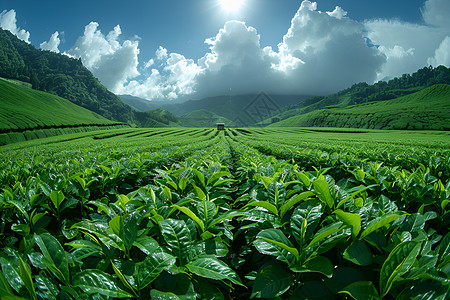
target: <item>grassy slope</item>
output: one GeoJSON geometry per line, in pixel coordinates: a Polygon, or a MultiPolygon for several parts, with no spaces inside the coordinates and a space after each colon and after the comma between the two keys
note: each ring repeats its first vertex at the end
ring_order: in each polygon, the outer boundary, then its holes
{"type": "Polygon", "coordinates": [[[191,127],[212,127],[216,126],[216,123],[225,123],[228,127],[232,123],[229,119],[218,115],[210,111],[203,109],[198,110],[188,113],[183,116],[178,118],[182,126],[191,127]]]}
{"type": "Polygon", "coordinates": [[[74,104],[69,101],[54,95],[39,91],[34,90],[19,84],[0,79],[0,130],[5,132],[11,130],[21,130],[46,127],[70,125],[109,124],[115,123],[95,113],[74,104]]]}
{"type": "MultiPolygon", "coordinates": [[[[317,110],[328,107],[345,107],[350,105],[351,99],[351,92],[345,90],[340,92],[323,97],[314,97],[305,100],[295,105],[284,108],[282,112],[273,117],[281,120],[285,120],[292,117],[297,116],[311,112],[317,110]]],[[[424,87],[415,87],[417,88],[400,89],[396,90],[392,90],[391,92],[399,94],[410,94],[419,91],[424,87]]],[[[268,125],[272,123],[272,118],[269,118],[258,124],[262,125],[268,125]]]]}
{"type": "Polygon", "coordinates": [[[271,127],[294,127],[298,126],[339,127],[367,128],[382,129],[438,129],[436,130],[450,129],[450,85],[439,84],[426,88],[421,91],[402,97],[391,100],[351,106],[322,109],[301,115],[292,117],[271,125],[271,127]]]}

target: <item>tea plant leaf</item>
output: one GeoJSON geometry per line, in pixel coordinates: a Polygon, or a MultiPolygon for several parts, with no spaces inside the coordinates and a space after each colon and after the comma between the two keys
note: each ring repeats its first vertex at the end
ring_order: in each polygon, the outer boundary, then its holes
{"type": "Polygon", "coordinates": [[[322,215],[322,206],[318,200],[311,200],[306,202],[301,203],[295,210],[291,217],[290,224],[292,231],[294,237],[298,243],[302,246],[307,242],[313,234],[319,223],[322,215]]]}
{"type": "Polygon", "coordinates": [[[279,216],[278,215],[278,211],[276,207],[276,206],[266,201],[255,201],[257,202],[253,202],[249,203],[242,208],[244,209],[247,207],[255,206],[257,207],[261,207],[266,209],[275,215],[279,216]]]}
{"type": "Polygon", "coordinates": [[[294,263],[295,259],[299,259],[299,254],[298,250],[294,248],[292,244],[282,231],[278,229],[267,229],[260,232],[256,237],[254,244],[258,251],[259,251],[263,254],[271,255],[276,257],[280,260],[290,265],[294,263]]]}
{"type": "Polygon", "coordinates": [[[73,281],[73,285],[79,288],[88,294],[99,294],[104,295],[109,297],[122,298],[126,298],[133,297],[133,295],[121,289],[113,279],[112,276],[100,270],[96,269],[82,271],[74,276],[73,281]]]}
{"type": "Polygon", "coordinates": [[[203,233],[205,230],[205,226],[203,221],[193,212],[188,208],[186,207],[182,207],[177,205],[173,205],[171,206],[179,210],[185,214],[189,217],[194,221],[195,221],[200,228],[203,233]]]}
{"type": "Polygon", "coordinates": [[[242,282],[236,273],[228,266],[223,262],[212,256],[202,257],[188,263],[186,266],[191,272],[199,276],[216,280],[229,280],[235,284],[243,286],[242,282]]]}
{"type": "Polygon", "coordinates": [[[168,219],[158,222],[164,239],[169,246],[174,249],[174,251],[179,258],[183,258],[186,256],[188,248],[190,247],[192,242],[189,231],[185,222],[181,220],[168,219]]]}
{"type": "Polygon", "coordinates": [[[349,285],[342,289],[339,293],[344,294],[346,294],[352,297],[353,299],[358,300],[364,300],[368,299],[375,300],[380,299],[379,295],[375,287],[371,281],[358,281],[349,285]]]}
{"type": "Polygon", "coordinates": [[[365,266],[366,266],[370,265],[373,261],[373,255],[364,241],[359,240],[355,240],[351,245],[346,248],[343,254],[343,257],[348,260],[358,265],[365,266]]]}
{"type": "Polygon", "coordinates": [[[407,214],[403,212],[397,212],[395,213],[388,213],[371,221],[367,224],[366,228],[361,234],[360,239],[361,239],[380,228],[389,224],[401,217],[407,214]]]}
{"type": "Polygon", "coordinates": [[[358,235],[361,229],[361,217],[359,214],[353,213],[345,212],[339,209],[338,209],[334,211],[334,212],[341,221],[346,225],[352,228],[352,234],[355,238],[358,235]]]}
{"type": "Polygon", "coordinates": [[[62,283],[68,284],[70,280],[68,261],[67,255],[63,248],[59,242],[56,238],[47,233],[44,233],[39,235],[34,235],[35,240],[41,251],[43,255],[42,262],[62,283]]]}
{"type": "Polygon", "coordinates": [[[284,270],[286,269],[277,264],[271,264],[264,267],[260,270],[256,276],[253,286],[252,291],[252,297],[265,298],[272,298],[277,297],[283,294],[287,291],[294,280],[294,276],[284,270]]]}
{"type": "Polygon", "coordinates": [[[37,299],[37,297],[34,285],[32,279],[30,266],[25,263],[22,259],[23,258],[19,257],[19,274],[30,295],[32,299],[37,299]]]}
{"type": "Polygon", "coordinates": [[[325,203],[328,207],[333,208],[334,204],[334,199],[330,191],[329,183],[326,181],[322,179],[318,179],[313,182],[314,190],[317,194],[318,198],[325,203]]]}
{"type": "Polygon", "coordinates": [[[380,291],[381,297],[384,297],[389,291],[392,287],[397,277],[402,275],[409,270],[409,269],[413,264],[416,258],[420,251],[422,243],[412,242],[414,241],[408,241],[400,244],[392,250],[388,257],[383,264],[380,274],[380,291]]]}
{"type": "Polygon", "coordinates": [[[336,222],[321,229],[314,235],[313,240],[309,243],[308,248],[327,237],[336,233],[342,230],[347,226],[343,226],[343,222],[336,222]]]}
{"type": "Polygon", "coordinates": [[[212,185],[210,184],[216,181],[220,178],[223,177],[232,175],[228,172],[217,172],[215,173],[208,179],[206,184],[207,186],[212,185]]]}
{"type": "Polygon", "coordinates": [[[202,201],[197,203],[197,210],[199,214],[205,222],[207,222],[213,218],[215,216],[216,212],[216,206],[213,202],[209,201],[202,201]]]}
{"type": "Polygon", "coordinates": [[[280,208],[280,217],[282,218],[289,209],[299,202],[305,200],[309,199],[307,198],[314,195],[314,193],[310,191],[307,191],[293,197],[289,200],[284,203],[280,208]]]}
{"type": "Polygon", "coordinates": [[[52,191],[50,195],[50,198],[52,202],[58,211],[60,207],[62,202],[64,201],[65,197],[62,191],[52,191]]]}
{"type": "Polygon", "coordinates": [[[167,270],[177,262],[175,257],[162,251],[157,252],[147,256],[145,260],[137,265],[138,275],[139,289],[141,290],[143,289],[156,279],[163,270],[167,270]]]}

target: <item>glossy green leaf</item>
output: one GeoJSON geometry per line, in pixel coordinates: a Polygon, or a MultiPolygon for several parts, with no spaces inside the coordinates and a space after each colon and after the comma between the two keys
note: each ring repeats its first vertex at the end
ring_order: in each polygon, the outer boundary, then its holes
{"type": "Polygon", "coordinates": [[[365,266],[366,266],[370,265],[373,261],[373,255],[365,242],[361,240],[355,240],[351,245],[346,248],[343,254],[343,257],[348,260],[358,265],[365,266]]]}
{"type": "Polygon", "coordinates": [[[21,257],[19,257],[19,274],[21,279],[28,291],[32,299],[37,299],[37,297],[35,289],[32,278],[30,266],[23,261],[21,257]]]}
{"type": "Polygon", "coordinates": [[[321,203],[317,200],[310,200],[300,204],[294,211],[291,217],[290,222],[290,226],[294,237],[298,243],[302,246],[311,238],[320,222],[322,214],[323,207],[321,203]]]}
{"type": "Polygon", "coordinates": [[[60,207],[62,202],[64,201],[65,197],[62,191],[52,191],[50,195],[50,198],[52,202],[56,208],[58,211],[60,207]]]}
{"type": "Polygon", "coordinates": [[[318,198],[325,203],[328,207],[333,208],[334,204],[334,199],[330,191],[329,183],[327,181],[320,179],[318,179],[313,182],[314,191],[317,193],[318,198]]]}
{"type": "Polygon", "coordinates": [[[205,194],[202,189],[196,186],[194,186],[194,191],[197,197],[201,200],[207,200],[207,196],[205,194]]]}
{"type": "Polygon", "coordinates": [[[340,231],[345,228],[345,225],[343,225],[343,222],[337,222],[322,228],[314,235],[312,240],[309,244],[308,247],[310,247],[316,243],[340,231]]]}
{"type": "Polygon", "coordinates": [[[385,226],[391,223],[401,217],[405,215],[407,213],[401,212],[397,212],[395,213],[388,213],[373,220],[368,223],[365,230],[362,232],[360,237],[361,239],[380,228],[385,226]]]}
{"type": "Polygon", "coordinates": [[[133,297],[133,295],[126,291],[120,288],[112,276],[100,270],[96,269],[82,271],[76,274],[73,279],[73,285],[88,294],[96,294],[98,293],[110,297],[120,298],[124,298],[133,297]]]}
{"type": "Polygon", "coordinates": [[[220,171],[222,172],[217,172],[212,175],[207,181],[207,184],[205,185],[209,186],[209,185],[217,180],[222,177],[228,176],[232,175],[228,172],[220,171]]]}
{"type": "Polygon", "coordinates": [[[347,286],[338,293],[346,294],[352,297],[353,299],[358,300],[365,300],[369,299],[374,300],[380,299],[379,295],[375,287],[371,281],[357,281],[347,286]]]}
{"type": "Polygon", "coordinates": [[[196,207],[200,218],[206,222],[207,222],[213,218],[215,216],[216,212],[216,206],[213,202],[209,201],[199,201],[196,207]]]}
{"type": "Polygon", "coordinates": [[[361,229],[361,217],[359,214],[353,213],[345,212],[339,209],[338,209],[334,211],[334,212],[339,219],[346,225],[352,228],[352,234],[355,238],[358,235],[361,229]]]}
{"type": "Polygon", "coordinates": [[[42,263],[46,265],[49,270],[62,282],[68,284],[70,281],[68,261],[67,255],[63,248],[57,239],[51,235],[47,233],[42,234],[38,235],[34,235],[36,243],[39,247],[43,255],[42,263]]]}
{"type": "Polygon", "coordinates": [[[309,197],[314,195],[314,193],[310,191],[307,191],[293,197],[289,200],[284,203],[280,208],[280,217],[282,218],[289,209],[299,202],[306,200],[309,197]]]}
{"type": "Polygon", "coordinates": [[[176,205],[172,205],[172,207],[178,209],[192,219],[200,228],[203,233],[205,230],[205,226],[203,221],[193,212],[189,209],[189,208],[176,205]]]}
{"type": "Polygon", "coordinates": [[[174,265],[176,261],[175,257],[162,251],[157,252],[152,254],[146,257],[146,258],[143,262],[138,264],[137,268],[138,270],[138,274],[139,288],[140,290],[144,288],[149,285],[152,281],[156,279],[163,270],[167,270],[174,265]]]}
{"type": "Polygon", "coordinates": [[[189,231],[185,222],[181,220],[168,219],[159,222],[159,223],[163,237],[167,244],[173,249],[177,256],[181,258],[185,256],[189,247],[190,247],[192,242],[189,231]]]}
{"type": "Polygon", "coordinates": [[[410,241],[400,244],[392,250],[388,257],[383,264],[380,274],[380,293],[382,298],[387,295],[393,284],[396,279],[400,276],[407,272],[414,262],[421,249],[421,243],[410,241]]]}
{"type": "Polygon", "coordinates": [[[137,297],[138,297],[134,289],[123,273],[117,268],[115,264],[111,261],[111,264],[115,274],[117,275],[119,279],[122,283],[127,289],[132,291],[136,298],[137,297]]]}
{"type": "Polygon", "coordinates": [[[122,216],[116,216],[109,222],[109,226],[118,237],[123,238],[124,234],[124,217],[122,216]]]}
{"type": "Polygon", "coordinates": [[[266,201],[255,201],[257,202],[253,202],[249,203],[242,208],[244,209],[248,207],[261,207],[266,209],[275,215],[278,215],[278,211],[275,205],[272,204],[266,201]]]}
{"type": "Polygon", "coordinates": [[[192,169],[196,175],[203,187],[205,187],[205,177],[204,177],[203,173],[202,173],[196,169],[194,168],[192,168],[192,169]]]}
{"type": "Polygon", "coordinates": [[[297,178],[302,182],[304,186],[309,187],[311,183],[310,179],[309,179],[307,175],[302,172],[296,172],[297,178]]]}
{"type": "Polygon", "coordinates": [[[186,266],[191,272],[199,276],[211,279],[218,280],[228,280],[238,285],[243,285],[240,279],[236,273],[228,266],[225,263],[213,256],[206,257],[201,257],[189,262],[186,266]]]}
{"type": "Polygon", "coordinates": [[[260,232],[256,237],[254,244],[258,251],[263,254],[275,256],[278,259],[290,265],[294,264],[296,259],[299,259],[299,254],[298,250],[294,248],[292,244],[287,237],[283,234],[281,230],[275,229],[267,229],[260,232]]]}
{"type": "Polygon", "coordinates": [[[309,259],[305,262],[303,266],[299,266],[297,265],[290,268],[293,271],[297,273],[302,273],[311,272],[320,273],[328,277],[329,278],[331,278],[333,274],[333,265],[331,261],[327,258],[323,256],[316,256],[309,259]]]}
{"type": "Polygon", "coordinates": [[[294,280],[294,276],[291,274],[285,271],[285,268],[277,264],[271,264],[264,267],[260,270],[256,276],[252,289],[252,297],[265,298],[272,298],[277,297],[285,293],[290,287],[294,280]]]}

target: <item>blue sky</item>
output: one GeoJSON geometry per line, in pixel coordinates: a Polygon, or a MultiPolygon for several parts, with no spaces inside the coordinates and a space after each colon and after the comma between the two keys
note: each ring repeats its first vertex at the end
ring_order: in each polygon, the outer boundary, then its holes
{"type": "Polygon", "coordinates": [[[38,47],[81,58],[84,64],[111,90],[117,93],[127,93],[153,100],[171,100],[184,97],[193,98],[222,94],[230,87],[238,93],[253,93],[265,87],[272,93],[316,94],[333,92],[359,81],[373,81],[394,77],[406,72],[412,72],[430,63],[447,64],[450,59],[445,55],[450,39],[450,23],[442,19],[443,12],[450,11],[449,0],[382,0],[372,1],[350,0],[319,0],[315,2],[294,0],[242,0],[242,7],[236,12],[225,11],[219,0],[119,1],[39,1],[3,0],[0,6],[4,28],[8,12],[11,22],[11,9],[15,12],[16,31],[23,30],[29,33],[28,41],[38,47]],[[336,84],[331,76],[343,77],[336,84]],[[310,82],[317,82],[317,88],[312,88],[310,82]],[[248,80],[249,74],[257,74],[248,80]],[[112,71],[121,75],[112,76],[112,71]],[[49,39],[56,32],[53,41],[49,39]],[[368,65],[361,68],[361,62],[368,65]],[[324,84],[330,88],[323,90],[324,84]]]}

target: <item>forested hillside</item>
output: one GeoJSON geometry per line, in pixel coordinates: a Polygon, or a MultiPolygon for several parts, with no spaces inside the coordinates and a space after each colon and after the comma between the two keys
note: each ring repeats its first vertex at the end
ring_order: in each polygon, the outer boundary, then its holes
{"type": "Polygon", "coordinates": [[[111,120],[129,123],[135,123],[135,119],[133,111],[131,107],[123,102],[119,97],[107,90],[82,64],[80,60],[74,59],[67,56],[47,51],[42,51],[20,40],[8,31],[0,29],[0,77],[15,79],[31,83],[33,88],[39,90],[51,93],[66,99],[74,103],[97,113],[111,120]]]}
{"type": "Polygon", "coordinates": [[[349,88],[328,96],[314,97],[302,101],[295,105],[283,108],[281,113],[273,118],[268,119],[261,123],[266,125],[272,123],[292,117],[304,114],[327,107],[345,107],[351,105],[367,103],[377,101],[383,101],[397,98],[417,92],[427,87],[437,84],[450,84],[450,69],[444,66],[440,66],[435,68],[431,67],[425,67],[412,74],[405,74],[400,77],[387,81],[381,81],[371,85],[364,83],[355,84],[349,88]]]}
{"type": "Polygon", "coordinates": [[[435,130],[450,130],[450,85],[437,84],[412,94],[390,100],[373,102],[343,107],[331,107],[313,111],[309,113],[291,117],[269,126],[278,127],[336,127],[382,129],[435,130]]]}

